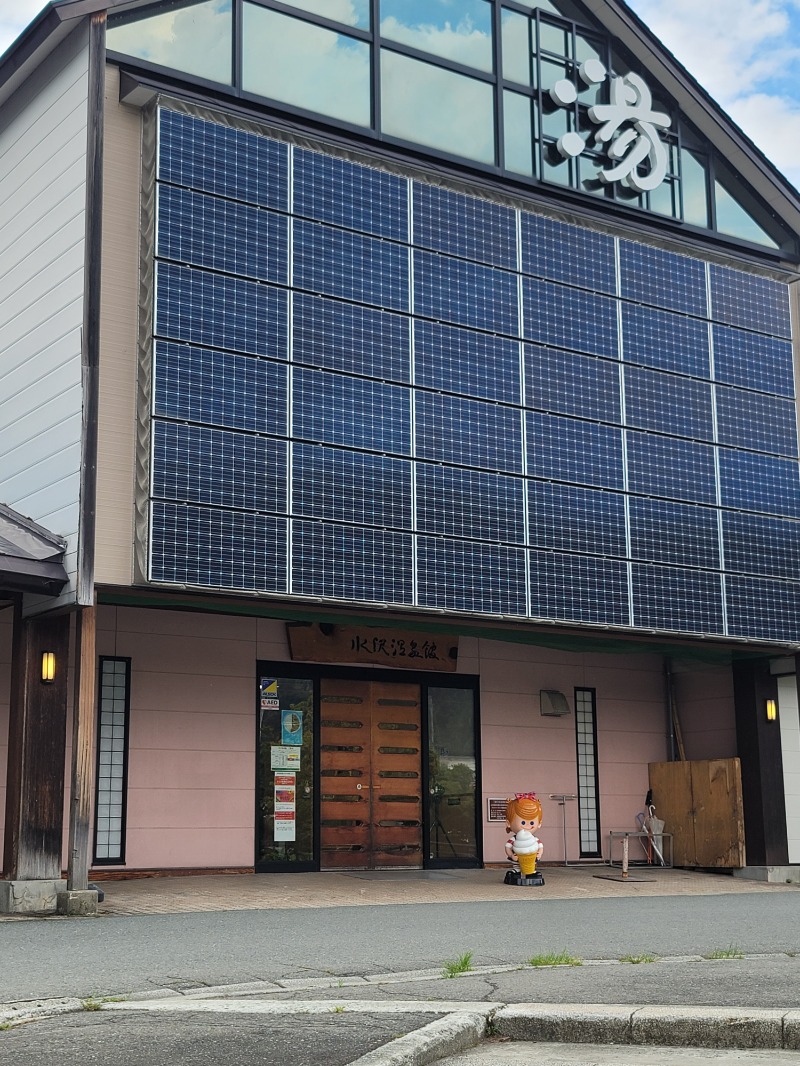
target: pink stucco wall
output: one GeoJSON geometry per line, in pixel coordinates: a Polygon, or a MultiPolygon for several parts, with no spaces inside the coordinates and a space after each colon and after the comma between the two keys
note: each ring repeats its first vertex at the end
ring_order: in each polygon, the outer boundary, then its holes
{"type": "MultiPolygon", "coordinates": [[[[126,870],[252,866],[254,852],[255,756],[255,661],[289,659],[284,626],[279,621],[104,606],[98,610],[98,654],[130,657],[133,662],[130,715],[126,870]]],[[[464,637],[460,639],[459,672],[480,675],[484,858],[488,862],[504,860],[505,825],[486,820],[486,798],[535,789],[543,800],[545,820],[541,833],[548,861],[564,860],[560,808],[548,795],[577,792],[574,690],[579,686],[596,690],[602,847],[605,855],[609,829],[633,828],[648,787],[647,763],[667,757],[662,658],[655,655],[577,653],[464,637]],[[563,718],[545,718],[540,715],[539,692],[543,688],[564,691],[573,713],[563,718]]],[[[732,684],[729,668],[675,663],[676,690],[689,758],[723,757],[735,753],[732,684]]],[[[9,610],[0,612],[0,803],[4,804],[7,746],[11,619],[9,610]]],[[[567,805],[567,856],[571,862],[579,858],[578,809],[574,801],[567,805]]]]}
{"type": "Polygon", "coordinates": [[[679,716],[687,758],[691,760],[720,759],[737,756],[732,670],[728,665],[705,664],[688,660],[682,663],[676,663],[674,669],[674,684],[679,716]]]}
{"type": "Polygon", "coordinates": [[[131,868],[232,867],[253,865],[254,850],[255,758],[255,660],[289,658],[282,624],[255,619],[120,608],[100,608],[98,622],[98,654],[133,658],[130,719],[126,867],[131,868]]]}
{"type": "MultiPolygon", "coordinates": [[[[666,750],[661,659],[656,656],[583,654],[481,640],[471,668],[481,675],[481,688],[484,819],[486,815],[486,798],[534,789],[543,801],[544,823],[540,836],[545,845],[545,859],[564,861],[561,807],[547,797],[552,793],[577,793],[574,688],[579,687],[596,689],[601,831],[604,854],[609,829],[634,828],[636,813],[641,810],[648,786],[647,763],[664,759],[666,750]],[[540,716],[539,689],[557,689],[565,694],[574,713],[560,719],[540,716]]],[[[505,826],[484,820],[484,854],[487,862],[504,860],[505,826]]],[[[568,860],[577,861],[580,853],[577,802],[566,805],[568,860]]]]}

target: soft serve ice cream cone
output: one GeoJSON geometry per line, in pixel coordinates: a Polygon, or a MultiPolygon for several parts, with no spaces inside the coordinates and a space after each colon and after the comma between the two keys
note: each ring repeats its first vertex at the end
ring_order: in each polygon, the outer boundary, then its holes
{"type": "Polygon", "coordinates": [[[539,841],[532,833],[524,829],[520,829],[516,834],[514,842],[514,853],[522,874],[529,877],[535,873],[539,846],[539,841]]]}

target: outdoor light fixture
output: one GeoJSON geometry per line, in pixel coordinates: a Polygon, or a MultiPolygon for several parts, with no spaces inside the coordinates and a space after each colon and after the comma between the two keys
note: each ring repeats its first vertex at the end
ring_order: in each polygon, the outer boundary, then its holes
{"type": "Polygon", "coordinates": [[[774,699],[766,699],[766,715],[768,721],[773,722],[777,720],[777,701],[774,699]]]}
{"type": "Polygon", "coordinates": [[[55,679],[56,665],[56,660],[55,653],[50,651],[44,651],[42,654],[41,679],[43,683],[53,683],[55,679]]]}

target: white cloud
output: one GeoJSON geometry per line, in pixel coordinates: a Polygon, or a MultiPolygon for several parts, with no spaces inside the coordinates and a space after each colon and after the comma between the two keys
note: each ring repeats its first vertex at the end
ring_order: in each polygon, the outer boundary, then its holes
{"type": "Polygon", "coordinates": [[[0,55],[8,48],[22,31],[34,18],[44,6],[43,0],[0,0],[0,55]]]}
{"type": "Polygon", "coordinates": [[[631,5],[652,30],[784,174],[796,185],[800,187],[800,155],[796,147],[800,140],[800,97],[775,89],[775,84],[800,87],[796,74],[800,61],[800,0],[683,0],[673,0],[667,5],[661,0],[630,0],[631,5]]]}

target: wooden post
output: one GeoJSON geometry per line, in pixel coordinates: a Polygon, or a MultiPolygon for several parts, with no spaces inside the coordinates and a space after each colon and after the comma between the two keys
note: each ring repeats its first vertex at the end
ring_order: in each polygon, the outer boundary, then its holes
{"type": "Polygon", "coordinates": [[[90,825],[94,775],[97,665],[96,660],[96,607],[88,606],[78,611],[75,646],[75,679],[73,709],[71,788],[69,827],[68,891],[86,891],[88,887],[88,874],[90,862],[90,825]]]}
{"type": "Polygon", "coordinates": [[[622,879],[628,879],[629,875],[629,839],[626,833],[623,839],[622,846],[622,879]]]}
{"type": "Polygon", "coordinates": [[[6,880],[60,880],[63,817],[69,632],[70,617],[66,614],[22,620],[18,606],[15,615],[14,654],[9,731],[8,772],[6,803],[6,825],[3,868],[6,880]],[[55,676],[51,683],[42,682],[42,654],[46,651],[55,655],[55,676]]]}

